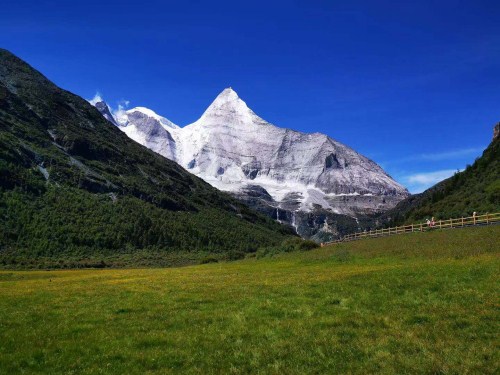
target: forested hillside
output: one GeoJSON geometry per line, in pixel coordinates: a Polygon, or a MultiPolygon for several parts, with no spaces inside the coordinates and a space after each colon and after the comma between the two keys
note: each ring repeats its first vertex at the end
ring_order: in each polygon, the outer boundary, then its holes
{"type": "Polygon", "coordinates": [[[439,219],[445,219],[472,215],[473,211],[479,214],[500,212],[500,138],[495,131],[494,138],[488,147],[478,159],[464,170],[441,182],[420,194],[414,195],[402,201],[393,209],[382,215],[382,222],[393,224],[400,224],[406,222],[415,222],[433,216],[439,219]]]}
{"type": "Polygon", "coordinates": [[[171,161],[134,142],[101,116],[99,112],[85,100],[59,88],[27,64],[6,50],[0,50],[0,260],[4,265],[21,262],[28,266],[42,259],[50,265],[52,260],[82,262],[111,259],[138,259],[134,254],[151,254],[163,259],[166,253],[252,251],[262,246],[276,245],[292,235],[292,231],[253,211],[226,194],[220,192],[171,161]]]}

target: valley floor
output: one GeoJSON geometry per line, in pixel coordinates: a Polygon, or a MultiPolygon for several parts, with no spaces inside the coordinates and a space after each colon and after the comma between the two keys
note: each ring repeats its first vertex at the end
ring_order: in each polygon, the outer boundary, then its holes
{"type": "Polygon", "coordinates": [[[114,373],[118,374],[167,373],[261,373],[292,374],[317,373],[440,373],[445,374],[496,373],[500,370],[499,325],[500,226],[413,234],[352,242],[309,251],[234,262],[165,269],[87,270],[69,271],[0,271],[0,374],[29,373],[114,373]]]}

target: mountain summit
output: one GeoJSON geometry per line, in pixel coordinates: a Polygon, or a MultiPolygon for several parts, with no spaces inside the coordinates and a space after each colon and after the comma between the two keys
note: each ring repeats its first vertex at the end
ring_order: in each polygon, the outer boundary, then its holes
{"type": "Polygon", "coordinates": [[[174,161],[219,189],[227,191],[246,201],[258,202],[258,207],[280,221],[287,222],[295,226],[300,235],[310,236],[297,221],[301,214],[322,211],[321,227],[333,233],[326,218],[335,215],[346,215],[350,217],[381,212],[391,208],[409,195],[408,191],[396,182],[375,163],[350,148],[323,134],[317,133],[309,134],[278,127],[267,122],[254,113],[232,88],[225,88],[197,121],[184,127],[168,127],[159,118],[148,116],[135,116],[133,112],[127,111],[119,122],[125,125],[120,128],[133,139],[174,161]]]}
{"type": "Polygon", "coordinates": [[[220,102],[218,103],[228,102],[232,102],[236,101],[241,100],[238,95],[232,88],[233,87],[228,87],[223,90],[216,98],[213,103],[220,102]]]}
{"type": "Polygon", "coordinates": [[[232,88],[226,88],[221,92],[207,109],[198,121],[191,125],[194,126],[198,125],[211,126],[222,126],[229,125],[238,127],[239,126],[252,126],[266,123],[265,121],[256,115],[238,95],[232,88]]]}

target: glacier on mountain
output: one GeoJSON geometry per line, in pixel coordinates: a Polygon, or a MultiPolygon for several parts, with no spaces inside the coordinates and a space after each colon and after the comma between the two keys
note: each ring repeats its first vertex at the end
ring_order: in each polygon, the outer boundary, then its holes
{"type": "Polygon", "coordinates": [[[149,109],[142,107],[121,111],[113,119],[108,119],[107,104],[93,103],[107,119],[114,123],[131,138],[158,153],[174,161],[220,190],[227,191],[237,196],[251,195],[252,199],[260,194],[269,206],[275,208],[277,220],[280,208],[288,213],[290,224],[297,219],[295,213],[318,210],[355,217],[359,215],[379,212],[387,210],[409,195],[408,191],[389,176],[374,162],[322,133],[304,133],[272,125],[255,114],[231,88],[226,88],[214,101],[197,121],[184,127],[180,127],[149,109]]]}

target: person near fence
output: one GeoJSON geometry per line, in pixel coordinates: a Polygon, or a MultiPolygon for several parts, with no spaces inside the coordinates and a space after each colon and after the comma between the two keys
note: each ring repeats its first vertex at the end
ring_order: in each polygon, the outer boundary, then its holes
{"type": "Polygon", "coordinates": [[[430,219],[427,219],[426,222],[427,227],[431,228],[429,227],[431,227],[431,223],[430,219]]]}
{"type": "Polygon", "coordinates": [[[431,219],[431,227],[434,227],[435,225],[435,219],[433,216],[431,219]]]}

